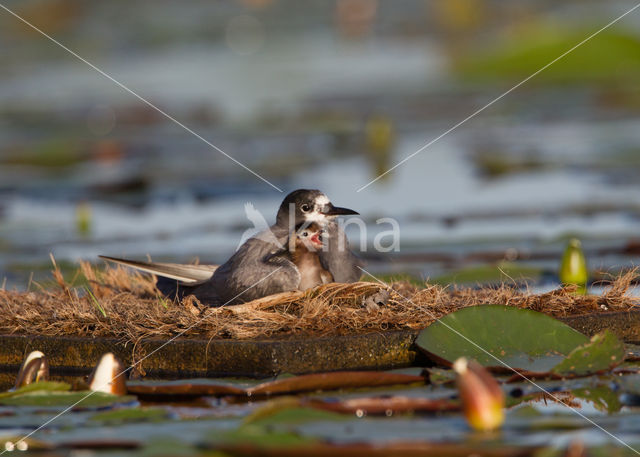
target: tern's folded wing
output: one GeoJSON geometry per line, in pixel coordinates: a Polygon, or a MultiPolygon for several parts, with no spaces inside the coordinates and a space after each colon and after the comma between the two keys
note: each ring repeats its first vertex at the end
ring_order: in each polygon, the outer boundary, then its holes
{"type": "Polygon", "coordinates": [[[217,267],[216,265],[206,265],[184,264],[147,262],[123,259],[101,255],[99,257],[105,260],[130,267],[160,276],[177,280],[184,284],[195,284],[203,282],[211,278],[217,267]]]}

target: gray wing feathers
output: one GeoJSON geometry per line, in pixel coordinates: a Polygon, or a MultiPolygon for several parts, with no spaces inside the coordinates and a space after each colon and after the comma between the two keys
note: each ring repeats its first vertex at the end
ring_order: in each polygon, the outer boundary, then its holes
{"type": "Polygon", "coordinates": [[[146,262],[123,259],[106,256],[98,256],[101,258],[108,261],[137,269],[143,271],[179,281],[184,284],[189,284],[193,285],[204,282],[210,279],[218,267],[214,265],[194,265],[186,264],[164,263],[146,262]]]}
{"type": "MultiPolygon", "coordinates": [[[[246,241],[227,262],[218,268],[211,279],[211,280],[193,290],[197,297],[200,291],[211,289],[216,290],[224,302],[230,304],[245,302],[279,292],[296,290],[300,281],[300,274],[294,264],[285,257],[273,255],[281,250],[281,246],[264,240],[259,235],[246,241]]],[[[278,241],[286,241],[278,237],[278,241]]]]}

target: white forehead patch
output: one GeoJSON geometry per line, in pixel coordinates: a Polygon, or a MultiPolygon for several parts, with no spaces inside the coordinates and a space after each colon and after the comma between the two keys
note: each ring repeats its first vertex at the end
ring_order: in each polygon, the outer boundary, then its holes
{"type": "Polygon", "coordinates": [[[327,216],[315,210],[305,215],[305,220],[308,221],[312,221],[319,222],[327,220],[327,216]]]}
{"type": "Polygon", "coordinates": [[[316,205],[323,206],[324,206],[330,203],[330,201],[328,197],[325,195],[323,194],[316,197],[315,201],[316,205]]]}

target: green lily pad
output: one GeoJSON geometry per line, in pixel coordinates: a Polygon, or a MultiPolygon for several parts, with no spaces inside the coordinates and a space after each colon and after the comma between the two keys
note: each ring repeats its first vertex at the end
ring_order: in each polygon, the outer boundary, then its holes
{"type": "Polygon", "coordinates": [[[624,345],[610,330],[606,330],[593,336],[590,341],[574,349],[565,359],[552,369],[552,372],[561,375],[568,375],[581,376],[608,370],[622,363],[626,354],[624,345]]]}
{"type": "Polygon", "coordinates": [[[572,390],[572,393],[577,397],[590,401],[597,410],[611,414],[620,411],[622,405],[617,393],[607,386],[602,385],[591,388],[585,388],[572,390]]]}
{"type": "Polygon", "coordinates": [[[274,430],[268,427],[261,425],[249,424],[251,425],[245,425],[235,430],[223,434],[217,433],[212,438],[214,447],[219,447],[214,443],[223,443],[227,445],[241,445],[254,444],[263,447],[269,447],[274,446],[283,447],[296,446],[306,444],[312,444],[318,441],[314,438],[301,436],[293,432],[282,430],[274,430]]]}
{"type": "Polygon", "coordinates": [[[465,308],[447,315],[435,322],[420,333],[416,341],[417,346],[437,362],[450,366],[459,356],[474,359],[484,366],[504,368],[510,367],[533,372],[547,372],[557,365],[578,346],[589,341],[587,337],[563,323],[544,314],[535,311],[500,305],[484,305],[465,308]]]}
{"type": "Polygon", "coordinates": [[[67,383],[61,382],[44,381],[26,385],[12,391],[0,393],[0,402],[6,398],[11,398],[38,391],[41,392],[62,392],[71,390],[71,385],[67,383]]]}
{"type": "Polygon", "coordinates": [[[50,407],[68,407],[73,406],[74,409],[104,407],[119,404],[129,403],[135,401],[137,397],[131,396],[120,396],[99,392],[77,391],[73,392],[63,391],[57,391],[35,390],[37,391],[28,392],[13,396],[0,398],[0,404],[8,406],[27,406],[50,407]]]}
{"type": "Polygon", "coordinates": [[[90,420],[106,424],[113,425],[134,422],[157,422],[168,418],[169,415],[167,410],[160,408],[124,408],[122,409],[117,409],[101,412],[91,416],[90,420]]]}
{"type": "Polygon", "coordinates": [[[249,423],[260,425],[268,425],[281,424],[298,425],[309,422],[322,421],[337,421],[344,420],[344,416],[337,413],[331,412],[305,407],[289,407],[291,408],[277,409],[271,414],[267,416],[264,415],[249,423]]]}
{"type": "Polygon", "coordinates": [[[455,371],[449,369],[445,369],[434,367],[432,368],[428,368],[427,371],[429,375],[429,382],[434,385],[438,385],[454,383],[456,379],[456,375],[455,371]]]}

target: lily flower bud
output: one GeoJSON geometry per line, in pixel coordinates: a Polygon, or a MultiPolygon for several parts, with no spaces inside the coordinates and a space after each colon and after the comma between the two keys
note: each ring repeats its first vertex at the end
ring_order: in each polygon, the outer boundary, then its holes
{"type": "Polygon", "coordinates": [[[470,426],[474,429],[482,431],[492,430],[500,427],[504,421],[504,407],[505,403],[504,394],[498,383],[484,367],[475,361],[469,361],[465,358],[459,358],[453,363],[453,368],[457,375],[456,381],[465,416],[470,426]]]}
{"type": "Polygon", "coordinates": [[[25,359],[19,370],[16,380],[15,389],[35,382],[46,381],[49,379],[49,364],[44,354],[39,351],[32,351],[25,359]]]}
{"type": "Polygon", "coordinates": [[[89,378],[89,390],[108,393],[116,395],[126,395],[127,391],[125,379],[125,368],[121,361],[112,353],[105,353],[102,357],[89,378]]]}

